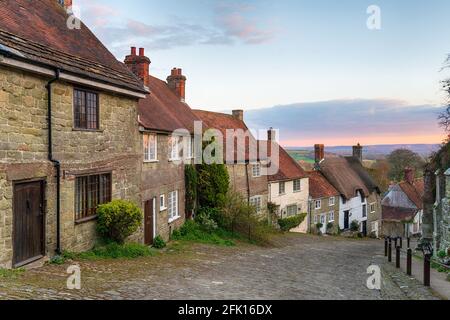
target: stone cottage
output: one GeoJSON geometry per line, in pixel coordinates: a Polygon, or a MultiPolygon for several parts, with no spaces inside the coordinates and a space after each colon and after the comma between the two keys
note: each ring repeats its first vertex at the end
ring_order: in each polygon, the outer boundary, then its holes
{"type": "Polygon", "coordinates": [[[339,203],[339,226],[341,230],[349,230],[353,221],[356,221],[359,225],[359,230],[364,236],[373,235],[378,237],[381,233],[381,200],[380,191],[378,187],[362,165],[363,155],[363,148],[359,144],[353,147],[353,155],[345,157],[325,157],[324,145],[315,145],[315,153],[316,169],[321,172],[332,185],[337,189],[340,194],[339,203]]]}
{"type": "Polygon", "coordinates": [[[250,203],[256,207],[258,213],[262,215],[267,214],[268,192],[268,177],[266,173],[267,163],[267,150],[261,153],[261,158],[259,147],[265,144],[257,141],[248,128],[244,121],[244,114],[243,110],[234,110],[231,115],[222,113],[213,112],[198,110],[194,110],[195,115],[202,121],[202,126],[204,131],[213,130],[223,137],[223,144],[224,150],[223,154],[224,162],[229,172],[231,189],[235,192],[240,194],[250,203]],[[226,137],[230,130],[235,134],[232,142],[226,137]],[[228,148],[232,150],[227,150],[227,141],[230,142],[228,148]]]}
{"type": "MultiPolygon", "coordinates": [[[[69,17],[64,7],[57,0],[44,0],[38,1],[17,0],[2,2],[0,8],[0,267],[19,267],[66,250],[81,251],[92,247],[96,239],[95,231],[96,205],[115,199],[128,199],[140,205],[140,177],[136,168],[141,164],[142,154],[137,121],[138,117],[137,110],[138,99],[145,98],[147,90],[137,78],[105,48],[83,23],[80,29],[69,29],[66,23],[69,17]]],[[[141,233],[137,233],[136,239],[141,238],[141,233]]]]}
{"type": "Polygon", "coordinates": [[[424,184],[423,178],[416,179],[414,169],[406,168],[404,181],[391,186],[387,194],[382,201],[382,234],[388,236],[400,236],[405,237],[416,236],[420,236],[422,232],[423,204],[424,184]]]}
{"type": "MultiPolygon", "coordinates": [[[[308,212],[309,184],[309,180],[308,176],[301,166],[278,144],[275,130],[271,129],[268,132],[268,141],[265,141],[268,145],[267,149],[271,151],[271,148],[279,149],[274,154],[278,159],[278,169],[276,173],[268,175],[269,201],[277,206],[277,217],[282,219],[302,214],[308,212]]],[[[307,233],[307,219],[305,218],[304,222],[297,228],[291,231],[296,232],[307,233]]],[[[268,156],[272,156],[270,151],[268,156]]]]}
{"type": "Polygon", "coordinates": [[[142,47],[137,55],[136,48],[132,47],[130,55],[125,58],[125,63],[144,83],[150,89],[150,94],[140,101],[138,106],[140,135],[139,140],[144,149],[140,157],[141,173],[141,188],[142,204],[145,217],[145,244],[152,244],[154,239],[158,235],[167,241],[172,231],[179,228],[184,222],[186,217],[185,206],[185,165],[193,163],[194,153],[194,123],[197,119],[193,112],[185,102],[186,77],[182,74],[182,70],[177,68],[172,69],[167,82],[152,76],[149,71],[150,59],[145,56],[145,52],[142,47]]]}
{"type": "Polygon", "coordinates": [[[339,226],[339,212],[340,194],[337,190],[325,177],[320,171],[313,171],[308,172],[309,180],[309,192],[310,206],[308,212],[309,231],[317,233],[319,231],[323,234],[329,233],[334,234],[338,232],[339,226]],[[318,231],[317,226],[319,223],[323,226],[318,231]],[[326,227],[330,224],[332,224],[332,228],[330,229],[326,227]]]}

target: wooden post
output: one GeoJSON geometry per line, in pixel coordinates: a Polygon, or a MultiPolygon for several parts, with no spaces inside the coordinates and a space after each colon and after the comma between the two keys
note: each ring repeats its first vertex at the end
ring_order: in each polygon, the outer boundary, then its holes
{"type": "Polygon", "coordinates": [[[396,249],[396,268],[399,269],[400,267],[400,257],[401,253],[400,249],[401,250],[400,246],[397,246],[396,249]]]}
{"type": "Polygon", "coordinates": [[[388,239],[389,238],[385,237],[385,257],[389,256],[388,255],[388,239]]]}
{"type": "Polygon", "coordinates": [[[410,240],[411,240],[409,236],[407,239],[407,247],[410,248],[410,240]]]}
{"type": "Polygon", "coordinates": [[[388,262],[392,262],[392,242],[390,238],[389,240],[388,255],[388,262]]]}
{"type": "Polygon", "coordinates": [[[403,240],[401,236],[400,239],[400,248],[403,248],[403,240]]]}
{"type": "Polygon", "coordinates": [[[430,254],[426,254],[424,257],[424,285],[428,287],[430,287],[431,283],[431,278],[430,280],[431,272],[431,256],[430,254]]]}
{"type": "Polygon", "coordinates": [[[395,249],[397,247],[398,243],[398,237],[395,237],[395,249]]]}
{"type": "Polygon", "coordinates": [[[408,248],[407,253],[407,274],[408,276],[412,276],[412,249],[410,248],[408,248]]]}

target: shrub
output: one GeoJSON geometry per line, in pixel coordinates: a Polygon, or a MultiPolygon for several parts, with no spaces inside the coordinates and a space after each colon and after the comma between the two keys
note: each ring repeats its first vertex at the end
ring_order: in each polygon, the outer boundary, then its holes
{"type": "Polygon", "coordinates": [[[446,257],[447,256],[447,252],[444,250],[442,250],[438,252],[438,257],[442,259],[446,257]]]}
{"type": "Polygon", "coordinates": [[[197,171],[193,165],[187,165],[185,168],[185,187],[186,191],[185,195],[186,207],[186,211],[188,212],[192,212],[196,209],[197,199],[198,177],[197,171]]]}
{"type": "Polygon", "coordinates": [[[323,224],[321,223],[317,223],[316,225],[316,229],[320,231],[320,229],[324,228],[323,227],[323,224]]]}
{"type": "Polygon", "coordinates": [[[279,219],[278,221],[281,231],[286,232],[290,231],[290,230],[295,228],[299,226],[304,220],[306,216],[306,213],[299,215],[283,219],[279,219]]]}
{"type": "Polygon", "coordinates": [[[359,221],[354,220],[351,222],[350,229],[351,231],[355,232],[359,231],[360,227],[359,223],[357,222],[359,221]]]}
{"type": "Polygon", "coordinates": [[[166,243],[162,238],[162,237],[158,235],[157,238],[156,236],[153,242],[153,247],[157,249],[162,249],[166,247],[166,243]]]}
{"type": "Polygon", "coordinates": [[[206,232],[197,222],[192,220],[188,220],[179,230],[175,230],[172,235],[172,240],[185,241],[193,241],[203,243],[219,245],[226,246],[234,246],[235,244],[232,240],[236,236],[219,228],[213,232],[206,232]]]}
{"type": "Polygon", "coordinates": [[[96,245],[92,250],[82,253],[78,253],[64,252],[63,257],[65,259],[76,260],[74,259],[89,260],[118,259],[132,259],[140,257],[155,256],[155,251],[145,245],[136,243],[119,244],[115,242],[111,242],[103,245],[96,245]]]}
{"type": "Polygon", "coordinates": [[[331,222],[329,222],[326,227],[328,232],[332,231],[334,227],[334,224],[331,222]]]}
{"type": "Polygon", "coordinates": [[[107,204],[101,205],[97,209],[98,220],[97,225],[97,230],[103,238],[114,241],[122,245],[126,239],[138,230],[142,222],[143,216],[140,208],[131,202],[120,200],[115,200],[107,204]]]}
{"type": "Polygon", "coordinates": [[[224,205],[225,199],[229,189],[229,174],[224,164],[203,164],[198,166],[198,198],[201,207],[220,208],[224,205]]]}
{"type": "Polygon", "coordinates": [[[218,209],[205,208],[201,210],[200,210],[198,214],[196,216],[195,220],[204,231],[210,233],[218,229],[218,223],[212,218],[214,217],[218,218],[218,213],[217,215],[218,209]]]}

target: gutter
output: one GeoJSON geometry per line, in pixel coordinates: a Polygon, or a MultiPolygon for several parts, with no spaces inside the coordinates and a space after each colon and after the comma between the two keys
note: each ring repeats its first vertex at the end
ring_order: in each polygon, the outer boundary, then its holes
{"type": "Polygon", "coordinates": [[[52,116],[52,84],[60,79],[60,70],[55,68],[55,76],[48,82],[46,86],[48,97],[48,119],[47,117],[48,125],[48,160],[53,163],[56,170],[56,224],[57,222],[56,231],[56,254],[59,255],[61,254],[61,227],[60,229],[61,212],[61,164],[59,160],[54,159],[53,154],[53,147],[52,116]]]}

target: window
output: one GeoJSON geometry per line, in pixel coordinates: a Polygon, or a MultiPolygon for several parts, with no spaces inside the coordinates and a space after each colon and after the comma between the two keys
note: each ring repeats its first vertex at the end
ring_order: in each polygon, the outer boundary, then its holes
{"type": "Polygon", "coordinates": [[[376,211],[376,203],[372,203],[371,205],[370,203],[370,211],[371,213],[375,213],[376,211]]]}
{"type": "Polygon", "coordinates": [[[103,174],[101,175],[94,175],[77,177],[75,181],[75,220],[78,221],[95,216],[96,212],[97,206],[111,201],[111,174],[103,174]]]}
{"type": "Polygon", "coordinates": [[[180,153],[179,146],[181,137],[177,136],[171,136],[169,139],[169,160],[179,160],[180,158],[180,156],[179,151],[180,153]]]}
{"type": "Polygon", "coordinates": [[[316,200],[315,203],[315,209],[317,210],[321,209],[321,200],[316,200]]]}
{"type": "Polygon", "coordinates": [[[329,199],[329,206],[334,206],[335,204],[335,199],[336,198],[332,197],[330,198],[329,199]]]}
{"type": "Polygon", "coordinates": [[[170,192],[168,196],[168,210],[169,222],[171,222],[179,218],[178,207],[178,191],[172,191],[174,192],[170,192]]]}
{"type": "Polygon", "coordinates": [[[188,159],[192,159],[193,157],[193,144],[194,146],[193,138],[189,136],[190,137],[184,137],[184,146],[186,150],[185,153],[185,158],[188,159]]]}
{"type": "Polygon", "coordinates": [[[298,192],[301,191],[301,180],[294,180],[293,183],[293,190],[294,192],[298,192]]]}
{"type": "Polygon", "coordinates": [[[160,211],[163,211],[167,209],[166,206],[165,195],[160,195],[160,211]]]}
{"type": "Polygon", "coordinates": [[[285,182],[280,182],[279,185],[279,194],[281,195],[285,194],[285,182]]]}
{"type": "Polygon", "coordinates": [[[262,200],[261,196],[255,196],[250,199],[250,205],[254,206],[256,209],[257,213],[260,213],[262,209],[262,200]]]}
{"type": "Polygon", "coordinates": [[[298,211],[298,209],[297,205],[292,205],[287,207],[287,216],[293,216],[297,215],[298,211]]]}
{"type": "Polygon", "coordinates": [[[98,94],[96,93],[83,90],[75,89],[74,92],[74,127],[78,129],[95,130],[99,129],[99,109],[98,94]]]}
{"type": "Polygon", "coordinates": [[[144,150],[144,160],[147,161],[157,161],[157,135],[155,134],[144,134],[143,136],[144,150]]]}
{"type": "Polygon", "coordinates": [[[326,215],[321,215],[320,218],[320,222],[324,227],[326,223],[326,215]]]}
{"type": "Polygon", "coordinates": [[[315,215],[314,218],[314,224],[317,224],[318,222],[318,215],[315,215]]]}
{"type": "Polygon", "coordinates": [[[367,217],[367,205],[364,204],[362,207],[362,216],[363,218],[367,217]]]}
{"type": "Polygon", "coordinates": [[[259,162],[258,164],[254,164],[252,167],[252,173],[253,177],[261,177],[261,165],[259,162]]]}
{"type": "Polygon", "coordinates": [[[334,212],[330,212],[329,215],[329,219],[328,217],[329,222],[334,222],[334,212]]]}

